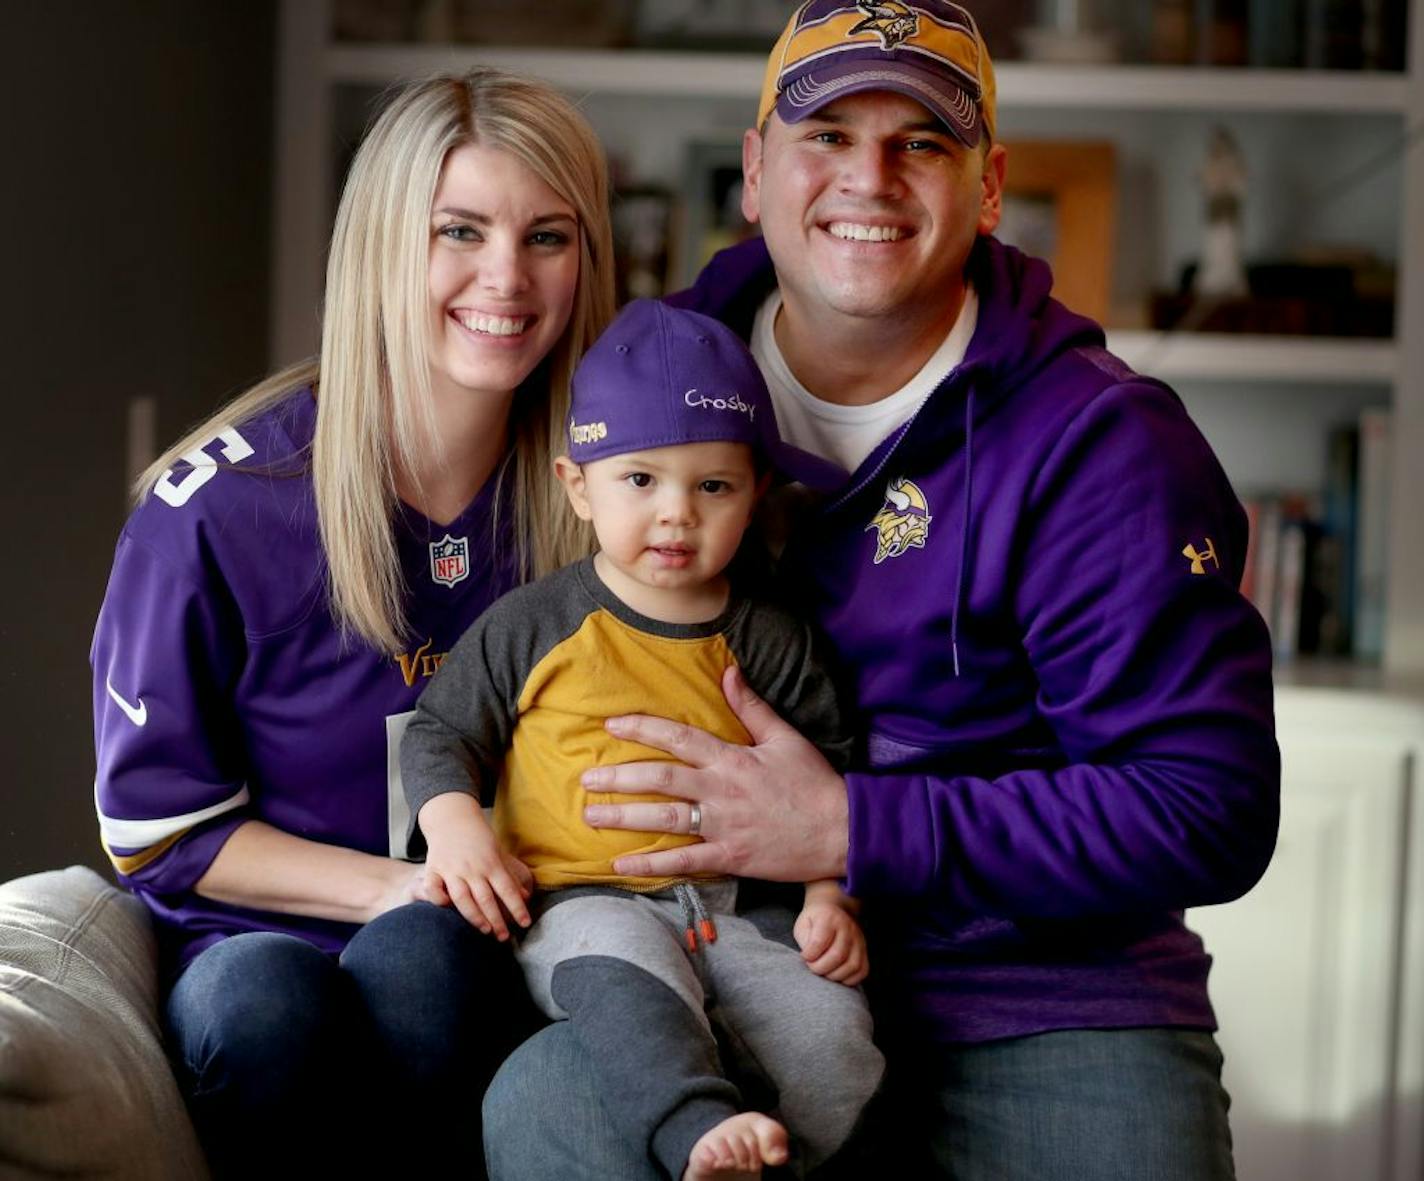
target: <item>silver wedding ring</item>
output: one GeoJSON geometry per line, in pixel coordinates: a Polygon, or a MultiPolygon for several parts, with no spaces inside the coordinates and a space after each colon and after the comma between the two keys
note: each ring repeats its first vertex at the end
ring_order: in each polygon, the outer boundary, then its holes
{"type": "Polygon", "coordinates": [[[688,831],[688,835],[698,835],[701,829],[702,815],[700,804],[695,802],[690,804],[689,826],[688,831]]]}

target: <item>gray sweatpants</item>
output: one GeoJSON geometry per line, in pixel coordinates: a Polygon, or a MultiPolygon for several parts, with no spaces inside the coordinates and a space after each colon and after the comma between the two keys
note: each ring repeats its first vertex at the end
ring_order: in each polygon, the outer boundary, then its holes
{"type": "Polygon", "coordinates": [[[715,1025],[737,1066],[775,1091],[774,1110],[793,1136],[793,1163],[801,1172],[825,1161],[844,1144],[884,1074],[884,1059],[872,1042],[870,1014],[862,991],[814,975],[791,939],[791,916],[783,909],[736,915],[737,882],[698,883],[695,890],[716,925],[716,940],[687,950],[684,910],[672,890],[646,896],[612,888],[577,888],[547,895],[534,924],[524,935],[517,954],[535,1002],[553,1019],[568,1019],[601,1075],[601,1097],[612,1119],[634,1143],[642,1143],[674,1179],[681,1176],[692,1147],[704,1132],[745,1107],[740,1091],[723,1075],[713,1030],[715,1025]]]}

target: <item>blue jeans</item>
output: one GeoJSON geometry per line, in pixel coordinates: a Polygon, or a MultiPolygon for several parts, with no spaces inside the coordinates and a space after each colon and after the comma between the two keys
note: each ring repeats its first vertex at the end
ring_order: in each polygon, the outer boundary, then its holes
{"type": "Polygon", "coordinates": [[[474,930],[455,910],[415,902],[381,916],[358,931],[338,960],[288,934],[252,933],[233,936],[203,951],[179,978],[166,1001],[165,1023],[176,1074],[216,1177],[371,1175],[450,1168],[463,1177],[481,1177],[480,1101],[487,1081],[511,1046],[532,1027],[532,1008],[508,948],[474,930]]]}
{"type": "MultiPolygon", "coordinates": [[[[934,1051],[933,1062],[906,1069],[904,1061],[860,1147],[860,1167],[842,1162],[847,1175],[989,1181],[1230,1181],[1234,1177],[1225,1093],[1220,1086],[1221,1056],[1211,1035],[1185,1030],[1135,1029],[1099,1031],[1067,1031],[934,1051]]],[[[592,1068],[565,1022],[544,1029],[512,1055],[494,1078],[484,1104],[486,1155],[491,1181],[664,1181],[642,1147],[623,1143],[601,1107],[592,1068]]]]}

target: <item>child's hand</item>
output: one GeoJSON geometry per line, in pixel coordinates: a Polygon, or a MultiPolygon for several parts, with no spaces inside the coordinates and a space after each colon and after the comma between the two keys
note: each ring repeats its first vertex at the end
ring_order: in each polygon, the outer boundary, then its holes
{"type": "Polygon", "coordinates": [[[804,959],[813,972],[835,982],[853,986],[863,981],[868,973],[868,957],[864,933],[856,919],[842,902],[829,897],[812,895],[810,891],[793,930],[804,959]]]}
{"type": "Polygon", "coordinates": [[[505,942],[509,937],[507,916],[526,929],[532,921],[526,904],[533,890],[533,876],[525,864],[502,850],[474,799],[459,793],[448,793],[429,800],[421,810],[418,822],[427,839],[428,852],[425,868],[425,886],[428,898],[439,905],[453,904],[463,917],[480,931],[505,942]]]}

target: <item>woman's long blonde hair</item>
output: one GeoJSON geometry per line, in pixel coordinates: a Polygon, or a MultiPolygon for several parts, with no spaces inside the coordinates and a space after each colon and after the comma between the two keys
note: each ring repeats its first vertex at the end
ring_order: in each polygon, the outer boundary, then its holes
{"type": "Polygon", "coordinates": [[[470,142],[510,153],[574,208],[580,224],[580,266],[570,323],[531,381],[548,385],[545,397],[516,396],[511,413],[511,504],[516,565],[522,578],[542,575],[590,551],[591,539],[554,480],[551,461],[564,450],[570,379],[576,362],[612,317],[614,301],[608,178],[602,148],[587,121],[568,100],[547,85],[494,70],[478,69],[462,75],[442,75],[404,87],[376,117],[352,162],[336,217],[327,270],[320,358],[289,367],[245,392],[169,448],[138,478],[134,493],[140,501],[183,456],[213,439],[221,429],[248,421],[297,388],[319,385],[311,463],[321,536],[328,564],[332,613],[339,623],[384,651],[398,651],[406,630],[403,584],[393,530],[397,471],[418,471],[420,451],[436,438],[428,361],[433,349],[428,277],[431,206],[444,162],[452,150],[470,142]]]}

